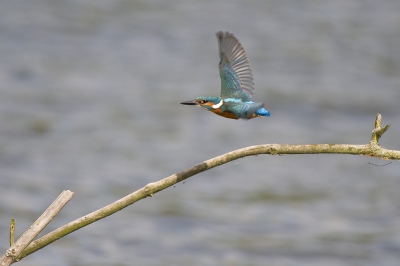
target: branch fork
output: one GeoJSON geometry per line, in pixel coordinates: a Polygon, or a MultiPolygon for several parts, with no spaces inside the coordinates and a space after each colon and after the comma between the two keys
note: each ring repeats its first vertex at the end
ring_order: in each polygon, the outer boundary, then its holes
{"type": "Polygon", "coordinates": [[[384,133],[390,128],[391,124],[389,124],[382,128],[381,125],[382,118],[381,114],[378,113],[376,116],[374,129],[372,130],[372,134],[371,139],[369,143],[373,145],[374,144],[375,144],[379,145],[379,140],[384,133]]]}

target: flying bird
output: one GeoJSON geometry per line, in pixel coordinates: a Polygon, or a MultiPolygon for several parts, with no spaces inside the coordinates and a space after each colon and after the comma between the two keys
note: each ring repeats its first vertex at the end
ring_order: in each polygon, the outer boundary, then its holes
{"type": "Polygon", "coordinates": [[[258,103],[251,101],[254,88],[253,75],[248,58],[242,46],[237,39],[232,33],[220,31],[216,33],[219,49],[219,69],[221,80],[221,93],[219,97],[213,96],[200,96],[193,100],[182,102],[183,105],[192,105],[197,106],[221,116],[232,119],[244,119],[246,120],[258,117],[265,117],[270,116],[270,112],[263,108],[265,103],[258,103]]]}

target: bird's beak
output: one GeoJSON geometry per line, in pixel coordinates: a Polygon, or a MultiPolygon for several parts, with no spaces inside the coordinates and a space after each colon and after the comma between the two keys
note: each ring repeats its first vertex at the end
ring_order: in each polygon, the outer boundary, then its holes
{"type": "Polygon", "coordinates": [[[188,105],[198,105],[198,102],[196,100],[193,100],[189,101],[182,102],[179,104],[188,105]]]}

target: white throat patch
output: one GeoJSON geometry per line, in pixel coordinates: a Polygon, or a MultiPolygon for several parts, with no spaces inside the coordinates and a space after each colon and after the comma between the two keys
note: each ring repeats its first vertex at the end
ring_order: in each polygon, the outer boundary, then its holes
{"type": "Polygon", "coordinates": [[[213,109],[217,109],[222,106],[224,102],[223,103],[223,99],[221,99],[219,103],[212,106],[213,109]]]}

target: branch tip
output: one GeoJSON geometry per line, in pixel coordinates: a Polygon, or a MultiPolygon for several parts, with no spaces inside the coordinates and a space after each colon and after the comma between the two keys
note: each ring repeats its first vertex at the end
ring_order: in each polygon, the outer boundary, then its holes
{"type": "Polygon", "coordinates": [[[10,247],[15,244],[13,243],[16,241],[14,241],[15,225],[15,219],[11,219],[10,226],[10,247]]]}
{"type": "Polygon", "coordinates": [[[382,118],[381,114],[378,113],[376,116],[374,128],[372,131],[372,134],[370,142],[372,144],[378,144],[379,146],[379,140],[384,133],[390,128],[391,124],[386,125],[385,127],[381,128],[381,124],[382,118]]]}

